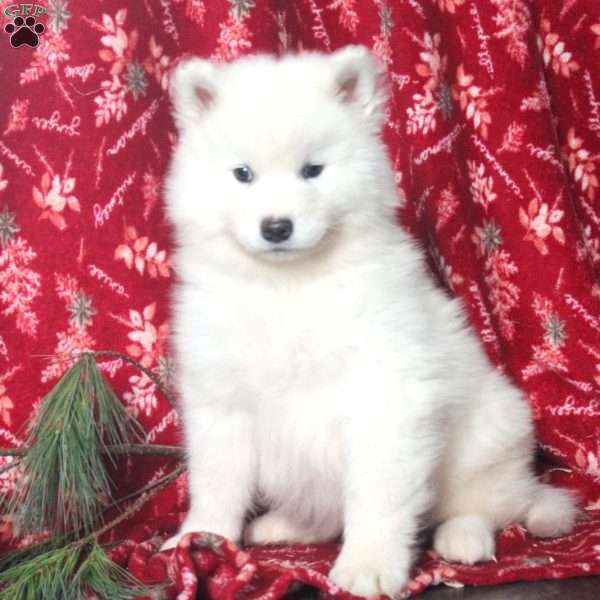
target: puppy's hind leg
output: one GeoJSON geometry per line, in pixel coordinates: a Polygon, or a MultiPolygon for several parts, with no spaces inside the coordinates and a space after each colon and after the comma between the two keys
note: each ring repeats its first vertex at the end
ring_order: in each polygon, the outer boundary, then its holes
{"type": "Polygon", "coordinates": [[[570,492],[541,483],[537,480],[528,463],[524,461],[491,467],[454,490],[452,497],[446,499],[445,505],[441,509],[442,521],[434,535],[434,549],[446,559],[470,564],[492,558],[494,554],[494,535],[496,531],[515,523],[523,523],[533,536],[552,537],[568,533],[573,527],[577,513],[575,498],[570,492]]]}
{"type": "Polygon", "coordinates": [[[545,537],[564,534],[572,528],[577,512],[574,497],[567,491],[540,483],[533,470],[534,434],[529,407],[518,391],[495,372],[484,383],[480,396],[463,428],[453,442],[443,473],[443,492],[434,514],[435,519],[440,525],[434,537],[434,547],[446,558],[468,563],[488,559],[493,555],[493,533],[514,523],[524,523],[532,534],[545,537]]]}
{"type": "Polygon", "coordinates": [[[495,532],[500,529],[524,516],[531,502],[531,497],[524,493],[524,484],[515,478],[509,478],[506,467],[491,466],[466,479],[457,477],[446,491],[435,511],[435,519],[439,524],[434,534],[434,550],[445,559],[466,564],[471,564],[492,559],[495,551],[495,532]]]}

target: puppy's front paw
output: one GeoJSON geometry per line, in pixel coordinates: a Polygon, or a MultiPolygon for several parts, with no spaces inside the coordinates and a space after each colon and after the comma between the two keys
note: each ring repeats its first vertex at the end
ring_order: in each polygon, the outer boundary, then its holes
{"type": "Polygon", "coordinates": [[[471,565],[483,561],[487,561],[493,558],[495,547],[494,533],[490,526],[480,517],[476,515],[463,515],[450,519],[439,526],[434,534],[434,549],[442,557],[447,560],[471,565]]]}
{"type": "Polygon", "coordinates": [[[210,522],[200,520],[196,520],[189,517],[186,517],[179,530],[175,535],[165,541],[159,551],[167,550],[176,547],[184,536],[190,533],[210,533],[218,535],[236,543],[240,542],[241,530],[232,523],[212,521],[210,522]]]}
{"type": "Polygon", "coordinates": [[[384,556],[382,552],[348,551],[343,548],[330,573],[329,577],[335,584],[354,595],[368,597],[384,594],[392,598],[399,596],[408,580],[410,561],[408,553],[400,557],[390,554],[384,556]]]}

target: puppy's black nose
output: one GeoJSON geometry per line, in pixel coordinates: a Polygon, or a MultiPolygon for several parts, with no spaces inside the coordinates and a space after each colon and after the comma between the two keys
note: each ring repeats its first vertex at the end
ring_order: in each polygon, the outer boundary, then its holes
{"type": "Polygon", "coordinates": [[[285,241],[292,235],[293,229],[293,223],[290,219],[284,218],[269,218],[271,217],[263,219],[261,223],[261,233],[264,239],[273,243],[279,243],[285,241]]]}

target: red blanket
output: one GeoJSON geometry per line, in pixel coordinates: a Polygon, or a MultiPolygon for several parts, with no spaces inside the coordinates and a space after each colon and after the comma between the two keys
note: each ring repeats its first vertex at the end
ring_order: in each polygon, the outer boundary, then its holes
{"type": "MultiPolygon", "coordinates": [[[[391,93],[385,133],[404,200],[398,211],[399,221],[420,239],[441,282],[462,298],[488,355],[526,391],[533,410],[546,477],[578,490],[589,519],[581,521],[572,535],[556,540],[536,540],[518,525],[500,534],[496,562],[469,567],[444,562],[427,550],[420,559],[409,588],[415,592],[439,582],[488,583],[600,573],[600,183],[600,4],[595,0],[295,0],[172,0],[77,2],[65,0],[40,0],[35,23],[19,21],[20,4],[2,3],[0,150],[0,447],[24,444],[24,424],[35,412],[42,397],[65,371],[65,362],[37,358],[39,354],[63,355],[82,349],[121,349],[167,380],[172,366],[166,350],[171,241],[161,206],[161,180],[175,139],[167,94],[169,67],[186,52],[226,61],[247,52],[310,49],[328,51],[354,41],[369,45],[388,70],[391,93]]],[[[324,577],[338,548],[334,545],[241,549],[208,535],[198,535],[170,556],[156,553],[160,535],[173,531],[185,512],[186,486],[183,476],[108,537],[115,558],[146,582],[172,576],[171,597],[192,598],[198,586],[205,586],[214,597],[278,598],[296,580],[307,581],[342,599],[324,577]]],[[[178,443],[178,416],[149,380],[119,359],[102,359],[100,364],[132,413],[143,423],[150,443],[178,443]]],[[[175,462],[166,458],[130,457],[118,473],[119,492],[127,493],[168,472],[175,462]]],[[[0,473],[0,492],[11,491],[18,469],[0,473]]],[[[9,520],[0,521],[0,539],[6,546],[11,534],[9,520]]]]}

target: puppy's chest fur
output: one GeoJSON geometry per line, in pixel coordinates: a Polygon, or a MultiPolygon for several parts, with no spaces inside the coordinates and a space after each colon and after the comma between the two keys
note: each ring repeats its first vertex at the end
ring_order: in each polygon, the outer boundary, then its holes
{"type": "Polygon", "coordinates": [[[223,389],[220,408],[224,410],[223,418],[227,418],[227,410],[241,410],[250,415],[254,423],[258,467],[256,485],[259,497],[269,504],[292,504],[308,518],[311,513],[323,514],[322,499],[329,498],[328,519],[340,508],[333,499],[340,496],[342,461],[341,423],[349,412],[349,381],[366,343],[365,312],[366,292],[358,282],[346,282],[342,279],[329,280],[320,285],[268,286],[248,284],[240,292],[240,285],[223,278],[212,281],[208,278],[206,287],[183,286],[179,312],[180,347],[196,347],[188,353],[196,360],[194,368],[199,388],[215,399],[215,390],[223,389]],[[289,481],[293,472],[293,486],[289,481]]]}
{"type": "Polygon", "coordinates": [[[189,284],[182,289],[184,299],[179,316],[181,333],[195,349],[194,354],[199,376],[227,378],[228,384],[239,386],[239,397],[236,393],[228,400],[243,403],[253,410],[265,405],[271,409],[284,404],[289,410],[298,400],[304,408],[325,387],[329,388],[345,376],[366,343],[365,321],[368,303],[361,286],[338,279],[329,280],[320,285],[301,284],[290,286],[249,284],[241,289],[239,284],[222,279],[212,285],[195,288],[189,284]]]}

